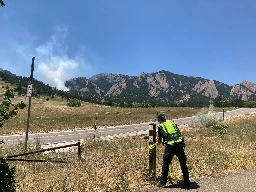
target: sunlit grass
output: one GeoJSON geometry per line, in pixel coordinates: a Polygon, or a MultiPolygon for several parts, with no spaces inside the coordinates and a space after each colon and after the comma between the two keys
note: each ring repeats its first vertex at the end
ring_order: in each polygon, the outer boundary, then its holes
{"type": "MultiPolygon", "coordinates": [[[[17,191],[132,191],[153,187],[147,180],[148,152],[148,140],[138,136],[134,137],[120,138],[110,141],[89,141],[82,146],[82,160],[79,162],[76,156],[69,157],[63,154],[61,160],[67,160],[68,164],[58,163],[52,163],[48,162],[44,163],[10,162],[11,165],[16,167],[16,177],[17,191]]],[[[256,124],[256,114],[229,119],[224,122],[229,126],[227,134],[221,137],[212,132],[209,128],[183,128],[182,131],[186,141],[186,151],[188,159],[188,164],[192,180],[207,176],[212,176],[222,173],[229,172],[256,167],[256,134],[255,130],[256,124]]],[[[67,101],[59,98],[51,99],[47,102],[45,98],[33,98],[32,101],[30,125],[30,132],[46,132],[56,130],[63,130],[92,127],[96,117],[98,127],[139,123],[156,121],[156,117],[157,113],[165,113],[167,119],[179,118],[194,115],[201,109],[185,108],[128,108],[106,107],[83,102],[81,107],[76,108],[66,107],[67,101]]],[[[24,133],[27,117],[27,108],[20,111],[17,117],[11,119],[5,123],[4,127],[0,129],[0,134],[24,133]]],[[[175,157],[173,163],[173,170],[169,175],[175,183],[182,176],[177,158],[175,157]]],[[[157,147],[157,176],[159,177],[161,173],[163,147],[157,147]]],[[[14,148],[1,150],[0,154],[3,155],[20,153],[24,151],[22,144],[14,148]]],[[[18,102],[22,100],[27,104],[28,98],[24,97],[14,98],[14,102],[18,102]]],[[[33,155],[28,158],[50,158],[47,156],[37,155],[33,155]]],[[[216,111],[222,111],[222,109],[215,108],[216,111]]]]}
{"type": "MultiPolygon", "coordinates": [[[[103,191],[139,191],[137,190],[153,187],[147,180],[148,152],[148,140],[138,136],[121,138],[110,141],[89,141],[82,146],[82,159],[80,163],[76,157],[65,158],[69,163],[65,164],[55,163],[33,163],[9,162],[16,167],[16,178],[18,191],[103,191]]],[[[188,160],[188,165],[192,181],[207,176],[214,176],[223,173],[233,172],[242,169],[248,169],[256,167],[256,142],[255,138],[256,114],[229,119],[225,123],[229,126],[227,134],[221,137],[213,132],[208,128],[193,129],[183,128],[182,131],[186,141],[186,152],[188,160]]],[[[173,161],[173,171],[169,175],[174,183],[183,177],[176,156],[173,161]]],[[[157,147],[157,178],[161,173],[163,146],[157,147]]]]}
{"type": "MultiPolygon", "coordinates": [[[[157,114],[161,113],[165,113],[167,119],[180,118],[194,115],[200,111],[200,109],[192,108],[185,108],[179,107],[175,108],[167,107],[145,108],[126,108],[110,107],[83,102],[81,107],[67,107],[67,103],[66,99],[61,99],[56,97],[55,99],[51,99],[47,102],[45,98],[32,98],[32,103],[30,113],[29,133],[54,131],[61,130],[70,130],[80,128],[91,128],[96,118],[98,127],[112,126],[130,124],[150,122],[156,122],[157,114]]],[[[17,116],[5,122],[4,127],[0,131],[0,135],[9,134],[24,133],[26,126],[28,114],[28,106],[24,109],[19,111],[17,116]]],[[[13,100],[14,103],[22,101],[26,104],[28,104],[28,97],[18,97],[13,100]]],[[[215,111],[220,111],[223,109],[216,108],[215,111]]],[[[229,108],[228,110],[233,108],[229,108]]]]}

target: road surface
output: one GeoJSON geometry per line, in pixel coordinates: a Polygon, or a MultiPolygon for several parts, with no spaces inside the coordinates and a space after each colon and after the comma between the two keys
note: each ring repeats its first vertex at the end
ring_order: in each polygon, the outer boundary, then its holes
{"type": "MultiPolygon", "coordinates": [[[[191,184],[191,189],[188,191],[195,192],[256,192],[256,169],[251,169],[249,170],[242,170],[238,172],[226,174],[221,174],[215,177],[207,177],[193,181],[192,179],[191,184]]],[[[156,188],[156,187],[148,190],[144,190],[140,192],[179,192],[186,191],[188,190],[183,189],[182,185],[174,184],[175,185],[170,185],[165,188],[156,188]]]]}
{"type": "MultiPolygon", "coordinates": [[[[42,133],[28,134],[28,143],[32,145],[38,142],[42,145],[47,145],[51,144],[64,143],[75,142],[88,139],[88,138],[92,138],[95,133],[96,138],[109,136],[114,136],[116,135],[148,130],[149,126],[149,123],[142,123],[140,124],[136,124],[119,126],[103,128],[97,128],[96,135],[94,129],[85,129],[69,131],[54,132],[42,133]]],[[[3,140],[5,144],[1,145],[4,147],[5,146],[15,145],[21,142],[25,142],[25,134],[21,135],[14,135],[0,136],[0,140],[3,140]]],[[[240,108],[232,111],[228,111],[224,113],[225,119],[232,117],[251,113],[256,112],[256,108],[240,108]]],[[[176,119],[173,119],[178,125],[183,126],[188,124],[196,116],[191,116],[193,117],[188,117],[176,119]]],[[[223,118],[223,112],[219,112],[218,115],[221,118],[223,118]]],[[[158,123],[156,122],[150,122],[153,123],[158,123]]]]}

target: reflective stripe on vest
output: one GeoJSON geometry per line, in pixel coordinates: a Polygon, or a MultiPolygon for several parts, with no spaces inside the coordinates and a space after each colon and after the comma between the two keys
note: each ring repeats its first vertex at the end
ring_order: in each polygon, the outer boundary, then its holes
{"type": "Polygon", "coordinates": [[[173,122],[166,122],[159,124],[159,128],[160,128],[163,134],[163,143],[166,144],[167,144],[171,145],[175,143],[179,143],[183,141],[182,136],[178,133],[178,129],[177,124],[176,124],[173,122]]]}

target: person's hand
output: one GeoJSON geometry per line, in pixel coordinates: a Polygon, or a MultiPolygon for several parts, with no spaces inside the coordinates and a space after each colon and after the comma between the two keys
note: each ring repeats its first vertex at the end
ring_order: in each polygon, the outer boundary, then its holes
{"type": "Polygon", "coordinates": [[[151,150],[152,150],[156,147],[157,143],[158,142],[155,143],[150,145],[149,148],[151,150]]]}

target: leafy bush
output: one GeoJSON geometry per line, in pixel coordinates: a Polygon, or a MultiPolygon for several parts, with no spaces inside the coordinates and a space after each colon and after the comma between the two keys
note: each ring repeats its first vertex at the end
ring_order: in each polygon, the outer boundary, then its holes
{"type": "Polygon", "coordinates": [[[3,125],[3,122],[16,115],[17,115],[18,111],[18,109],[22,109],[25,108],[26,105],[21,101],[21,102],[17,104],[13,104],[11,100],[11,98],[14,98],[14,93],[13,89],[10,89],[8,87],[4,95],[4,100],[0,105],[0,127],[4,126],[3,125]]]}
{"type": "Polygon", "coordinates": [[[212,111],[204,110],[204,109],[202,110],[198,113],[196,114],[194,119],[190,122],[190,126],[195,127],[209,127],[214,124],[218,124],[221,120],[220,116],[219,118],[216,112],[212,111]]]}
{"type": "Polygon", "coordinates": [[[251,101],[249,100],[244,102],[245,106],[245,107],[252,108],[256,108],[256,101],[251,101]]]}
{"type": "Polygon", "coordinates": [[[215,132],[221,135],[228,133],[227,132],[227,130],[228,126],[224,124],[212,124],[211,127],[213,132],[215,132]]]}
{"type": "Polygon", "coordinates": [[[67,105],[67,106],[72,107],[80,107],[81,105],[81,101],[75,98],[69,98],[67,105]]]}
{"type": "Polygon", "coordinates": [[[15,172],[15,167],[13,167],[11,168],[5,159],[1,159],[0,162],[0,192],[14,192],[16,188],[15,185],[15,178],[14,180],[15,172]]]}
{"type": "MultiPolygon", "coordinates": [[[[16,115],[17,115],[18,111],[18,109],[23,109],[26,105],[22,102],[15,104],[12,103],[11,98],[14,98],[14,93],[13,89],[9,89],[9,87],[7,87],[4,95],[4,99],[0,105],[0,127],[4,126],[3,125],[3,122],[7,120],[16,115]]],[[[5,159],[1,159],[0,162],[0,191],[3,192],[1,191],[5,192],[6,191],[11,192],[15,191],[15,182],[14,177],[15,171],[15,167],[10,168],[9,165],[5,159]]],[[[1,144],[4,142],[0,141],[0,145],[1,144]]]]}

